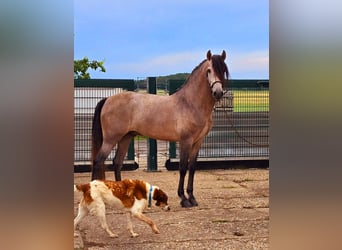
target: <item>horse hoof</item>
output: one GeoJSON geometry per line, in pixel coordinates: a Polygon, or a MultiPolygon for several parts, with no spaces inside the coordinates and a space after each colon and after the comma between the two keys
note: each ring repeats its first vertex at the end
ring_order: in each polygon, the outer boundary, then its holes
{"type": "Polygon", "coordinates": [[[192,205],[189,201],[188,199],[184,199],[186,200],[182,200],[180,203],[182,207],[187,208],[192,207],[192,205]]]}
{"type": "Polygon", "coordinates": [[[194,199],[196,198],[189,198],[188,200],[191,204],[193,206],[198,206],[198,204],[196,200],[194,199]]]}

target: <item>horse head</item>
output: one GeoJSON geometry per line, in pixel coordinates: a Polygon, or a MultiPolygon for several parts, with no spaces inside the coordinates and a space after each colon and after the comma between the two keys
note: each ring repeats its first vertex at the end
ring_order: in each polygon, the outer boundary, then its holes
{"type": "Polygon", "coordinates": [[[208,84],[211,90],[212,95],[215,100],[218,101],[223,97],[223,85],[226,75],[228,79],[229,74],[227,66],[224,61],[226,58],[226,54],[225,50],[223,50],[221,55],[212,55],[210,50],[208,50],[207,55],[207,59],[209,63],[208,65],[207,72],[206,70],[207,76],[208,84]]]}

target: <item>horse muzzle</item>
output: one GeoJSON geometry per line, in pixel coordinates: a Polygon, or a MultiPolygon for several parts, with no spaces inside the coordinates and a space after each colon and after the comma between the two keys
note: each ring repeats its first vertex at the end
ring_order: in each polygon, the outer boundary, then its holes
{"type": "Polygon", "coordinates": [[[220,81],[215,81],[209,85],[211,89],[212,95],[216,101],[219,101],[223,96],[223,91],[222,82],[220,81]]]}

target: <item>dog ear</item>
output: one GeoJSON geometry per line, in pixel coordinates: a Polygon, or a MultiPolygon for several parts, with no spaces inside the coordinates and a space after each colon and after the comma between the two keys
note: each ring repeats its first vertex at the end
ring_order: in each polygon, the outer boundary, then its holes
{"type": "Polygon", "coordinates": [[[162,191],[161,189],[157,188],[154,190],[153,199],[154,200],[156,200],[158,204],[161,202],[166,203],[167,205],[168,198],[167,194],[162,191]]]}
{"type": "Polygon", "coordinates": [[[152,196],[153,200],[158,200],[159,194],[159,189],[157,188],[155,188],[153,194],[153,198],[152,196]]]}

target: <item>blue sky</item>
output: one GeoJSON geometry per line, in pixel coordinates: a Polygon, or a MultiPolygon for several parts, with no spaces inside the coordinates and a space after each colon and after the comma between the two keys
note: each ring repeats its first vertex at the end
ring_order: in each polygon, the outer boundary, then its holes
{"type": "Polygon", "coordinates": [[[178,73],[191,72],[206,56],[206,52],[210,49],[213,54],[220,54],[224,48],[227,53],[226,62],[229,68],[232,79],[269,79],[269,2],[265,0],[254,1],[250,0],[145,0],[101,0],[97,1],[83,0],[74,0],[74,59],[80,59],[86,56],[92,60],[105,60],[106,73],[90,71],[91,78],[115,78],[134,79],[151,76],[160,76],[178,73]]]}

